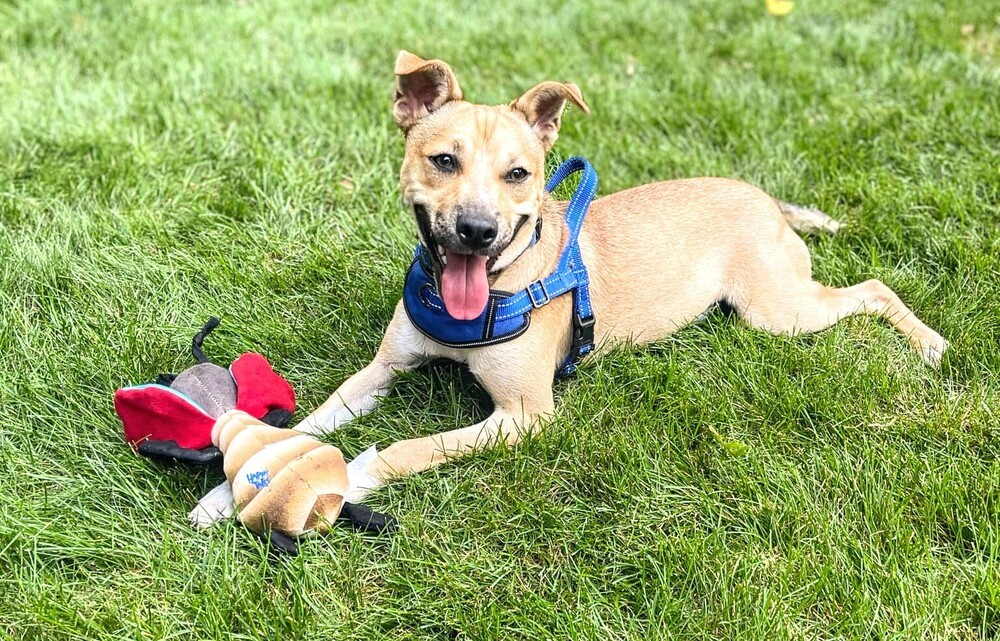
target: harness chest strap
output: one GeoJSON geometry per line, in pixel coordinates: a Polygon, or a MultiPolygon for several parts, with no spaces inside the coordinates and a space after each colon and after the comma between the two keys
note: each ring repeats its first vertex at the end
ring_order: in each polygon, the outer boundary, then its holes
{"type": "Polygon", "coordinates": [[[549,193],[575,172],[584,172],[566,210],[565,217],[569,233],[567,243],[553,272],[513,294],[492,290],[486,308],[479,318],[467,321],[458,321],[448,315],[435,285],[427,250],[422,245],[417,247],[415,259],[407,275],[403,298],[405,311],[417,329],[436,342],[453,347],[474,347],[500,343],[520,336],[528,327],[532,310],[543,306],[559,296],[573,292],[573,342],[565,363],[558,373],[563,376],[572,373],[580,359],[594,349],[594,319],[589,290],[589,277],[580,249],[578,238],[585,217],[597,188],[597,174],[589,162],[580,157],[574,157],[563,163],[545,185],[549,193]]]}

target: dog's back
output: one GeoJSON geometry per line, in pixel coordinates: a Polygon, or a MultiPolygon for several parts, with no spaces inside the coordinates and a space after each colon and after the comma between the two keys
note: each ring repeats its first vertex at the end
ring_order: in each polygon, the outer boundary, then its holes
{"type": "Polygon", "coordinates": [[[693,178],[653,183],[622,191],[593,201],[581,242],[592,281],[593,295],[599,323],[599,333],[604,339],[643,342],[659,339],[691,322],[716,302],[730,300],[747,275],[747,263],[756,263],[767,254],[790,252],[809,263],[805,245],[789,227],[775,201],[764,192],[746,183],[722,178],[693,178]]]}

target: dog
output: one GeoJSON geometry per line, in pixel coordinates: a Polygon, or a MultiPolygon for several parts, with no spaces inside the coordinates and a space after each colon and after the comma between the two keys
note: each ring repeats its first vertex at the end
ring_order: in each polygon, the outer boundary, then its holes
{"type": "MultiPolygon", "coordinates": [[[[915,316],[892,290],[876,279],[845,288],[831,288],[812,280],[808,248],[794,230],[835,232],[840,224],[820,211],[778,201],[752,185],[726,178],[688,178],[643,185],[593,200],[579,236],[580,253],[589,272],[596,357],[616,345],[655,342],[688,325],[720,302],[733,310],[746,324],[776,334],[791,335],[822,330],[850,315],[865,314],[884,317],[932,367],[937,367],[949,343],[915,316]]],[[[576,84],[544,81],[507,105],[485,106],[465,101],[456,76],[447,63],[401,51],[395,63],[396,89],[391,112],[406,141],[399,182],[405,204],[413,211],[422,245],[429,250],[434,278],[448,314],[455,319],[474,319],[483,312],[491,289],[517,293],[552,272],[567,241],[566,202],[554,200],[545,189],[544,161],[557,138],[567,103],[586,113],[590,111],[576,84]]],[[[395,376],[432,359],[445,358],[465,364],[494,401],[494,412],[480,423],[425,437],[399,441],[387,447],[367,468],[367,491],[395,478],[419,472],[501,440],[512,446],[553,413],[553,376],[569,354],[573,339],[573,298],[564,294],[533,310],[526,331],[509,341],[484,346],[448,347],[418,331],[400,301],[372,362],[341,385],[327,401],[294,428],[312,434],[325,434],[372,410],[389,390],[395,376]]]]}

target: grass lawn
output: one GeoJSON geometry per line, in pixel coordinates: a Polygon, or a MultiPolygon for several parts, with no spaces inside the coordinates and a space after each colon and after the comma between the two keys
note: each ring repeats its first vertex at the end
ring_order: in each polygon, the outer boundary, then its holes
{"type": "MultiPolygon", "coordinates": [[[[0,638],[653,639],[982,638],[1000,633],[1000,382],[1000,5],[982,0],[800,0],[785,19],[767,14],[763,1],[488,3],[177,0],[0,0],[0,638]],[[266,354],[298,391],[301,417],[372,356],[397,298],[416,232],[396,189],[403,142],[390,116],[393,59],[399,47],[450,61],[472,101],[501,103],[546,78],[578,82],[595,113],[570,112],[552,160],[585,154],[601,173],[601,194],[660,178],[715,174],[745,179],[788,201],[816,205],[848,224],[839,236],[809,240],[817,279],[840,286],[879,277],[952,344],[940,372],[928,370],[884,322],[856,317],[816,336],[785,338],[758,333],[718,314],[647,349],[618,351],[556,386],[558,415],[547,431],[514,450],[494,449],[386,487],[371,500],[402,523],[394,537],[372,541],[345,529],[304,544],[299,557],[272,563],[261,543],[232,521],[196,533],[184,517],[219,472],[152,465],[126,448],[111,402],[114,389],[190,365],[189,338],[212,313],[224,320],[205,348],[220,363],[252,348],[266,354]]],[[[406,376],[378,411],[328,438],[352,457],[368,446],[441,431],[486,417],[490,401],[461,367],[443,364],[406,376]]]]}

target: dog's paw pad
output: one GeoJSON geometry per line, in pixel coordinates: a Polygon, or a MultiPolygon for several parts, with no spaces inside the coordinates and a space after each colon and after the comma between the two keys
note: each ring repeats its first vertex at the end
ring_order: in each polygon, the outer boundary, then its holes
{"type": "Polygon", "coordinates": [[[307,418],[292,428],[296,431],[313,436],[321,436],[330,431],[323,426],[318,421],[314,421],[307,418]]]}
{"type": "Polygon", "coordinates": [[[835,234],[840,231],[844,224],[832,218],[828,218],[828,220],[824,221],[821,226],[822,230],[830,234],[835,234]]]}

